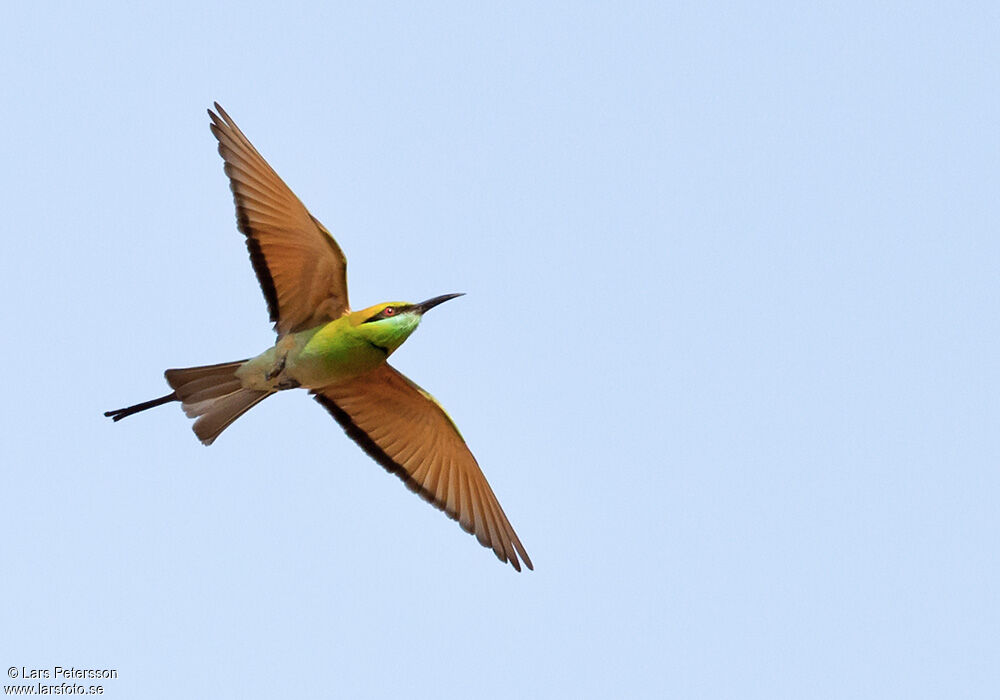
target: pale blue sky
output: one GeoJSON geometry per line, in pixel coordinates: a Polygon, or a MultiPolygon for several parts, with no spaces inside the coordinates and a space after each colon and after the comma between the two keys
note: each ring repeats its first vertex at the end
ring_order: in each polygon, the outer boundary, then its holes
{"type": "Polygon", "coordinates": [[[995,4],[841,3],[837,4],[502,4],[233,4],[37,3],[0,9],[4,327],[3,475],[0,667],[117,667],[106,698],[398,697],[995,698],[999,686],[1000,374],[1000,198],[1000,12],[995,4]],[[519,576],[367,458],[306,394],[290,392],[261,404],[205,449],[175,404],[113,425],[102,411],[165,393],[163,368],[241,359],[273,341],[204,110],[217,99],[347,252],[352,305],[468,292],[433,313],[396,356],[396,365],[436,395],[458,421],[537,567],[519,576]]]}

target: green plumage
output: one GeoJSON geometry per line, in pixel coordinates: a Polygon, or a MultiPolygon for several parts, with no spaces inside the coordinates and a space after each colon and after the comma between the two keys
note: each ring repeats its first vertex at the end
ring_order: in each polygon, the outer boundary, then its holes
{"type": "Polygon", "coordinates": [[[243,364],[236,373],[244,387],[262,391],[273,391],[291,387],[318,388],[368,373],[380,365],[404,342],[420,323],[423,306],[400,302],[389,302],[348,314],[317,328],[287,335],[279,339],[275,346],[243,364]],[[402,310],[384,318],[370,320],[388,308],[402,310]]]}

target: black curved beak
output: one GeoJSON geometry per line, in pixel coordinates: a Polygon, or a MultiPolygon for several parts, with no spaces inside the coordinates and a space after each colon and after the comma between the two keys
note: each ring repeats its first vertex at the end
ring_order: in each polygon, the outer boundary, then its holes
{"type": "Polygon", "coordinates": [[[431,309],[448,300],[464,295],[464,293],[453,293],[439,296],[432,298],[417,304],[413,305],[413,309],[422,315],[431,309]]]}

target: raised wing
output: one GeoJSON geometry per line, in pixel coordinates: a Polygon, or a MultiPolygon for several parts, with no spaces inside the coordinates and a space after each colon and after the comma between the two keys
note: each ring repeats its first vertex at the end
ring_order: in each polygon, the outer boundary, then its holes
{"type": "Polygon", "coordinates": [[[517,571],[521,570],[518,555],[531,570],[531,561],[504,513],[471,452],[448,415],[432,397],[388,364],[384,364],[379,369],[349,382],[328,386],[313,392],[314,396],[334,417],[350,437],[384,468],[400,477],[409,488],[459,522],[463,529],[475,535],[483,546],[490,547],[501,561],[509,561],[517,571]]]}
{"type": "Polygon", "coordinates": [[[346,258],[334,239],[321,223],[312,216],[301,202],[262,157],[219,104],[215,103],[217,114],[209,110],[211,131],[217,139],[235,201],[238,227],[246,237],[251,260],[268,305],[270,316],[279,335],[311,328],[340,317],[349,310],[346,279],[346,258]]]}

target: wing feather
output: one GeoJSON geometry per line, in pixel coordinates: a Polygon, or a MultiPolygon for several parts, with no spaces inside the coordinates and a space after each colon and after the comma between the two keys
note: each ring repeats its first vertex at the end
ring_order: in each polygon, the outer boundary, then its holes
{"type": "Polygon", "coordinates": [[[329,232],[308,210],[268,164],[222,108],[215,102],[216,113],[209,109],[210,127],[217,140],[236,206],[238,228],[245,235],[252,264],[267,302],[270,316],[279,335],[312,328],[337,318],[349,310],[346,281],[346,258],[329,232]]]}
{"type": "Polygon", "coordinates": [[[348,435],[382,466],[402,479],[406,485],[459,523],[464,530],[473,534],[483,546],[491,548],[501,561],[509,562],[519,572],[521,560],[531,570],[532,564],[471,452],[448,415],[433,398],[386,363],[367,375],[350,381],[328,386],[313,392],[315,399],[332,414],[348,435]]]}

